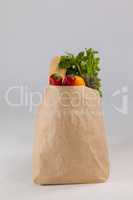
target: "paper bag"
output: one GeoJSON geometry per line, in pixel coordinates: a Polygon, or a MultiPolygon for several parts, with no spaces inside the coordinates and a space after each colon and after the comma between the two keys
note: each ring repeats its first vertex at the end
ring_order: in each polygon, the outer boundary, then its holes
{"type": "Polygon", "coordinates": [[[109,175],[109,167],[108,154],[106,142],[104,124],[103,119],[103,115],[101,107],[101,99],[97,91],[87,87],[83,86],[49,86],[45,90],[44,94],[44,98],[42,103],[38,109],[37,115],[36,126],[36,133],[34,146],[33,151],[33,180],[38,184],[61,184],[84,183],[94,183],[105,182],[109,175]]]}

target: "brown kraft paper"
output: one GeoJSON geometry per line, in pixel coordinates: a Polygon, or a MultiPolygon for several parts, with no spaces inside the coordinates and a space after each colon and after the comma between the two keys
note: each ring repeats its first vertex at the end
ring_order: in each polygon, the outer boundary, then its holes
{"type": "Polygon", "coordinates": [[[101,107],[101,99],[97,91],[87,87],[83,86],[48,86],[45,90],[42,104],[38,108],[36,123],[36,132],[34,145],[33,150],[33,181],[39,184],[55,184],[88,183],[94,183],[105,182],[109,175],[109,167],[108,154],[106,142],[104,124],[103,119],[103,115],[101,107]]]}

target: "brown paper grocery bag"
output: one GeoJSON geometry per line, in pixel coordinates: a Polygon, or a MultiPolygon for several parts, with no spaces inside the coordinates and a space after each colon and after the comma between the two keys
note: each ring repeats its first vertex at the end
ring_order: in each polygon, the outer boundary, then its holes
{"type": "Polygon", "coordinates": [[[36,127],[36,134],[33,152],[33,179],[35,183],[42,184],[60,184],[83,183],[94,183],[105,182],[109,175],[109,167],[108,154],[105,136],[105,131],[104,127],[103,116],[101,108],[101,99],[97,91],[87,87],[83,86],[49,86],[45,90],[43,102],[38,109],[36,127]]]}

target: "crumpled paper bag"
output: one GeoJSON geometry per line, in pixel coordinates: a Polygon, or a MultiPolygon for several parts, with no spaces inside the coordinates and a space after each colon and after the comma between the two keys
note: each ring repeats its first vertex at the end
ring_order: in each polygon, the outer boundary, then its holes
{"type": "Polygon", "coordinates": [[[83,86],[48,86],[45,90],[42,104],[38,108],[36,124],[36,132],[34,145],[33,150],[33,181],[39,184],[61,184],[84,183],[97,183],[106,181],[109,175],[109,167],[108,154],[106,142],[104,124],[103,119],[103,115],[101,107],[101,99],[97,91],[87,87],[83,86]]]}

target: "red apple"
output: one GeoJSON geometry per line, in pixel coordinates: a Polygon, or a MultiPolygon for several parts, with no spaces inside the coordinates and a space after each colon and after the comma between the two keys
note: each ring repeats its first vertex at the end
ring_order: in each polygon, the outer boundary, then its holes
{"type": "Polygon", "coordinates": [[[63,80],[63,85],[68,86],[70,86],[74,85],[75,79],[76,78],[72,75],[66,75],[64,79],[63,80]]]}
{"type": "Polygon", "coordinates": [[[60,74],[56,73],[52,74],[49,78],[49,84],[52,85],[62,85],[62,76],[60,74]]]}

